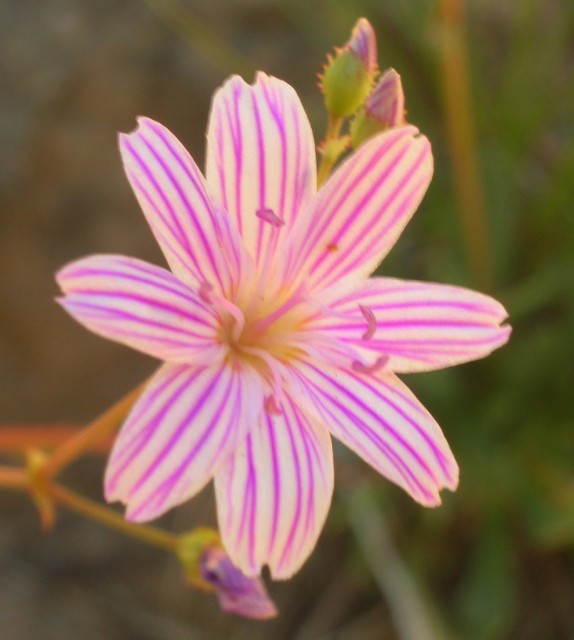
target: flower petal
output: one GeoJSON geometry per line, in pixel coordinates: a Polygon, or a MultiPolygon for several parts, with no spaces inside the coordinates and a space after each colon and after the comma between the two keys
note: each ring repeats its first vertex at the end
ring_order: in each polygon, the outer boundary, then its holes
{"type": "Polygon", "coordinates": [[[286,579],[299,569],[313,549],[327,514],[333,490],[333,462],[330,436],[322,424],[312,424],[291,398],[285,398],[280,415],[265,414],[233,457],[217,474],[215,480],[219,523],[223,542],[234,563],[247,575],[258,575],[263,565],[268,564],[274,579],[286,579]]]}
{"type": "Polygon", "coordinates": [[[196,292],[191,290],[167,270],[137,259],[113,255],[96,255],[73,262],[62,268],[56,275],[57,282],[65,295],[57,301],[78,321],[94,333],[129,346],[162,360],[181,362],[213,361],[223,356],[223,351],[218,339],[219,321],[214,311],[208,308],[196,292]]]}
{"type": "Polygon", "coordinates": [[[481,358],[506,343],[511,331],[510,327],[500,325],[508,315],[503,306],[491,297],[460,287],[387,278],[372,278],[351,287],[348,292],[341,292],[341,286],[333,287],[321,297],[333,313],[321,313],[307,323],[308,329],[323,332],[356,348],[369,359],[373,360],[373,353],[388,356],[387,369],[401,373],[438,369],[481,358]],[[368,324],[362,306],[374,315],[373,329],[368,339],[364,339],[368,324]]]}
{"type": "Polygon", "coordinates": [[[418,135],[415,127],[409,125],[379,134],[368,141],[339,167],[317,194],[305,216],[301,216],[286,243],[285,256],[286,279],[304,278],[310,289],[324,288],[346,277],[369,276],[391,248],[418,206],[431,180],[433,165],[430,145],[426,137],[418,135]]]}
{"type": "Polygon", "coordinates": [[[136,521],[145,521],[155,518],[194,495],[205,485],[245,438],[263,407],[263,393],[261,380],[255,372],[222,364],[205,367],[191,367],[184,365],[166,364],[159,370],[134,407],[115,442],[106,471],[105,492],[107,501],[119,500],[127,505],[126,518],[136,521]]]}
{"type": "Polygon", "coordinates": [[[307,399],[316,415],[325,423],[332,434],[390,480],[404,489],[418,502],[426,506],[440,505],[439,491],[444,487],[454,490],[458,482],[458,468],[451,451],[437,423],[410,391],[393,373],[380,371],[373,374],[358,373],[352,370],[332,369],[301,363],[299,370],[301,392],[307,399]]]}
{"type": "Polygon", "coordinates": [[[266,254],[273,258],[276,248],[294,222],[300,210],[316,189],[316,170],[314,140],[309,122],[298,97],[293,88],[283,81],[258,73],[254,86],[246,84],[239,76],[232,76],[214,96],[208,130],[207,165],[206,173],[209,186],[223,207],[234,219],[249,251],[259,265],[263,264],[266,254]]]}
{"type": "Polygon", "coordinates": [[[219,293],[228,294],[236,272],[228,263],[241,254],[240,240],[238,234],[234,232],[231,220],[225,220],[226,215],[215,208],[208,194],[204,178],[192,158],[176,137],[160,124],[148,118],[138,118],[139,128],[131,134],[120,134],[120,149],[124,164],[125,171],[146,218],[173,272],[185,281],[196,284],[206,282],[216,287],[219,293]]]}

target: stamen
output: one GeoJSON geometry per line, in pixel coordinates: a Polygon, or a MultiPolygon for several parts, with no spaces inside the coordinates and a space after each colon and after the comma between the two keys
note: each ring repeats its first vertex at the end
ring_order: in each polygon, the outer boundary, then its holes
{"type": "Polygon", "coordinates": [[[390,356],[384,355],[378,358],[372,365],[367,365],[357,360],[353,361],[351,366],[353,370],[359,373],[372,373],[377,371],[383,368],[387,363],[390,356]]]}
{"type": "Polygon", "coordinates": [[[216,306],[228,312],[236,321],[232,331],[232,337],[235,342],[239,341],[245,325],[245,318],[243,313],[236,305],[221,297],[216,297],[216,306]]]}
{"type": "Polygon", "coordinates": [[[270,395],[265,398],[264,405],[265,410],[268,414],[273,415],[281,415],[283,410],[278,406],[275,395],[270,395]]]}
{"type": "Polygon", "coordinates": [[[361,311],[367,322],[367,329],[362,336],[362,340],[370,340],[376,332],[377,326],[377,322],[374,314],[372,310],[368,307],[360,304],[359,307],[361,311]]]}
{"type": "Polygon", "coordinates": [[[281,374],[282,364],[265,350],[255,347],[242,346],[242,351],[249,354],[259,357],[267,366],[271,375],[272,381],[272,385],[274,389],[274,395],[280,400],[282,393],[282,378],[281,374]]]}
{"type": "Polygon", "coordinates": [[[238,341],[242,333],[245,326],[245,318],[243,312],[236,305],[224,298],[218,295],[213,292],[213,286],[207,282],[202,282],[200,286],[199,293],[200,298],[205,302],[212,305],[217,309],[226,311],[232,316],[235,321],[235,324],[232,331],[232,337],[234,341],[238,341]]]}
{"type": "Polygon", "coordinates": [[[266,208],[261,208],[256,211],[256,216],[262,220],[268,223],[277,228],[281,227],[285,224],[285,220],[281,218],[274,213],[272,209],[266,208]]]}

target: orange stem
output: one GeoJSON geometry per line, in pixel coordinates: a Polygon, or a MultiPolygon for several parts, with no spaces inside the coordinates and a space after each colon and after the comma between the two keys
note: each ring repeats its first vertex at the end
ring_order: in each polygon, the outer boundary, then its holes
{"type": "Polygon", "coordinates": [[[25,469],[0,466],[0,487],[18,490],[28,490],[28,477],[25,469]]]}
{"type": "MultiPolygon", "coordinates": [[[[52,449],[63,444],[63,442],[76,435],[81,427],[69,425],[25,425],[14,425],[0,426],[0,452],[19,453],[28,448],[52,449]]],[[[92,452],[104,453],[108,451],[112,441],[110,437],[104,440],[93,444],[91,448],[92,452]]]]}
{"type": "Polygon", "coordinates": [[[42,470],[42,475],[46,478],[53,477],[64,468],[103,439],[110,436],[121,424],[141,394],[145,385],[141,385],[125,396],[87,426],[76,433],[57,447],[45,464],[42,470]]]}

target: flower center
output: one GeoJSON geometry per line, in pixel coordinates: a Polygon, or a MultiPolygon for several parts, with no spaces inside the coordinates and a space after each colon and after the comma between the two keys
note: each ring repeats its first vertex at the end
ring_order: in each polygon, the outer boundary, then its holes
{"type": "Polygon", "coordinates": [[[300,351],[296,345],[296,337],[302,333],[305,320],[310,314],[303,296],[290,294],[277,289],[270,294],[268,289],[263,295],[256,295],[249,300],[241,300],[235,305],[242,315],[242,319],[235,314],[228,312],[222,314],[221,340],[228,345],[231,354],[238,358],[245,358],[252,364],[260,364],[272,358],[283,364],[288,364],[300,351]],[[257,363],[253,359],[262,361],[257,363]]]}

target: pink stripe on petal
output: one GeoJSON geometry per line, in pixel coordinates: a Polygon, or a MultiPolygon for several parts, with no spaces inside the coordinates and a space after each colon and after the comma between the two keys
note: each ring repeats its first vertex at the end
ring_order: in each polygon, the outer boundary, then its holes
{"type": "Polygon", "coordinates": [[[440,503],[439,491],[445,487],[454,490],[458,481],[458,467],[439,426],[403,383],[391,373],[381,372],[368,375],[351,371],[320,369],[310,364],[301,363],[298,374],[300,378],[299,389],[314,412],[327,426],[331,433],[389,479],[403,488],[417,501],[426,506],[435,506],[440,503]]]}
{"type": "Polygon", "coordinates": [[[329,179],[310,204],[305,216],[301,217],[286,242],[285,272],[288,280],[301,278],[314,290],[324,288],[344,278],[370,275],[391,248],[416,209],[432,177],[432,156],[428,140],[410,125],[401,128],[393,129],[372,138],[346,160],[329,179]]]}
{"type": "Polygon", "coordinates": [[[168,271],[133,258],[100,255],[79,260],[66,266],[59,271],[56,278],[65,296],[57,301],[79,322],[98,335],[117,341],[162,360],[185,362],[201,360],[204,353],[213,357],[214,351],[223,351],[218,339],[219,320],[213,309],[205,305],[196,292],[191,290],[168,271]]]}
{"type": "Polygon", "coordinates": [[[337,286],[323,293],[322,298],[330,313],[317,314],[306,324],[309,331],[325,333],[336,341],[342,341],[364,354],[378,353],[389,357],[387,369],[401,373],[437,369],[481,358],[507,342],[511,328],[501,324],[506,318],[507,314],[503,306],[491,297],[461,287],[384,278],[372,278],[355,285],[343,292],[337,286]],[[365,341],[365,319],[361,307],[370,309],[376,322],[376,333],[365,341]]]}
{"type": "Polygon", "coordinates": [[[207,166],[207,179],[217,199],[226,207],[241,233],[250,253],[258,265],[275,258],[277,248],[283,243],[287,230],[294,222],[305,203],[314,192],[316,176],[314,143],[309,123],[299,99],[293,89],[284,82],[259,73],[254,85],[249,85],[237,76],[231,78],[216,94],[213,101],[208,133],[207,166]]]}
{"type": "Polygon", "coordinates": [[[258,575],[265,564],[269,565],[272,576],[277,579],[285,579],[297,571],[312,551],[324,522],[330,503],[333,487],[333,464],[330,438],[326,429],[319,424],[310,422],[290,397],[284,397],[281,416],[265,414],[232,459],[217,474],[215,480],[219,523],[224,546],[235,564],[247,575],[258,575]]]}
{"type": "Polygon", "coordinates": [[[162,367],[148,388],[139,399],[119,434],[109,460],[105,482],[107,500],[120,500],[127,505],[126,518],[136,521],[145,521],[155,518],[197,493],[232,455],[257,420],[263,405],[263,387],[259,376],[250,370],[241,370],[222,364],[200,368],[169,364],[162,367]]]}
{"type": "Polygon", "coordinates": [[[192,158],[175,136],[159,123],[147,118],[138,118],[139,127],[132,134],[120,134],[120,148],[126,172],[136,196],[170,266],[177,275],[189,282],[207,281],[218,287],[219,292],[228,293],[237,274],[229,265],[221,246],[222,234],[226,236],[224,240],[227,250],[240,251],[235,245],[239,242],[239,235],[233,232],[229,221],[224,220],[225,215],[214,206],[208,193],[204,178],[192,158]]]}

